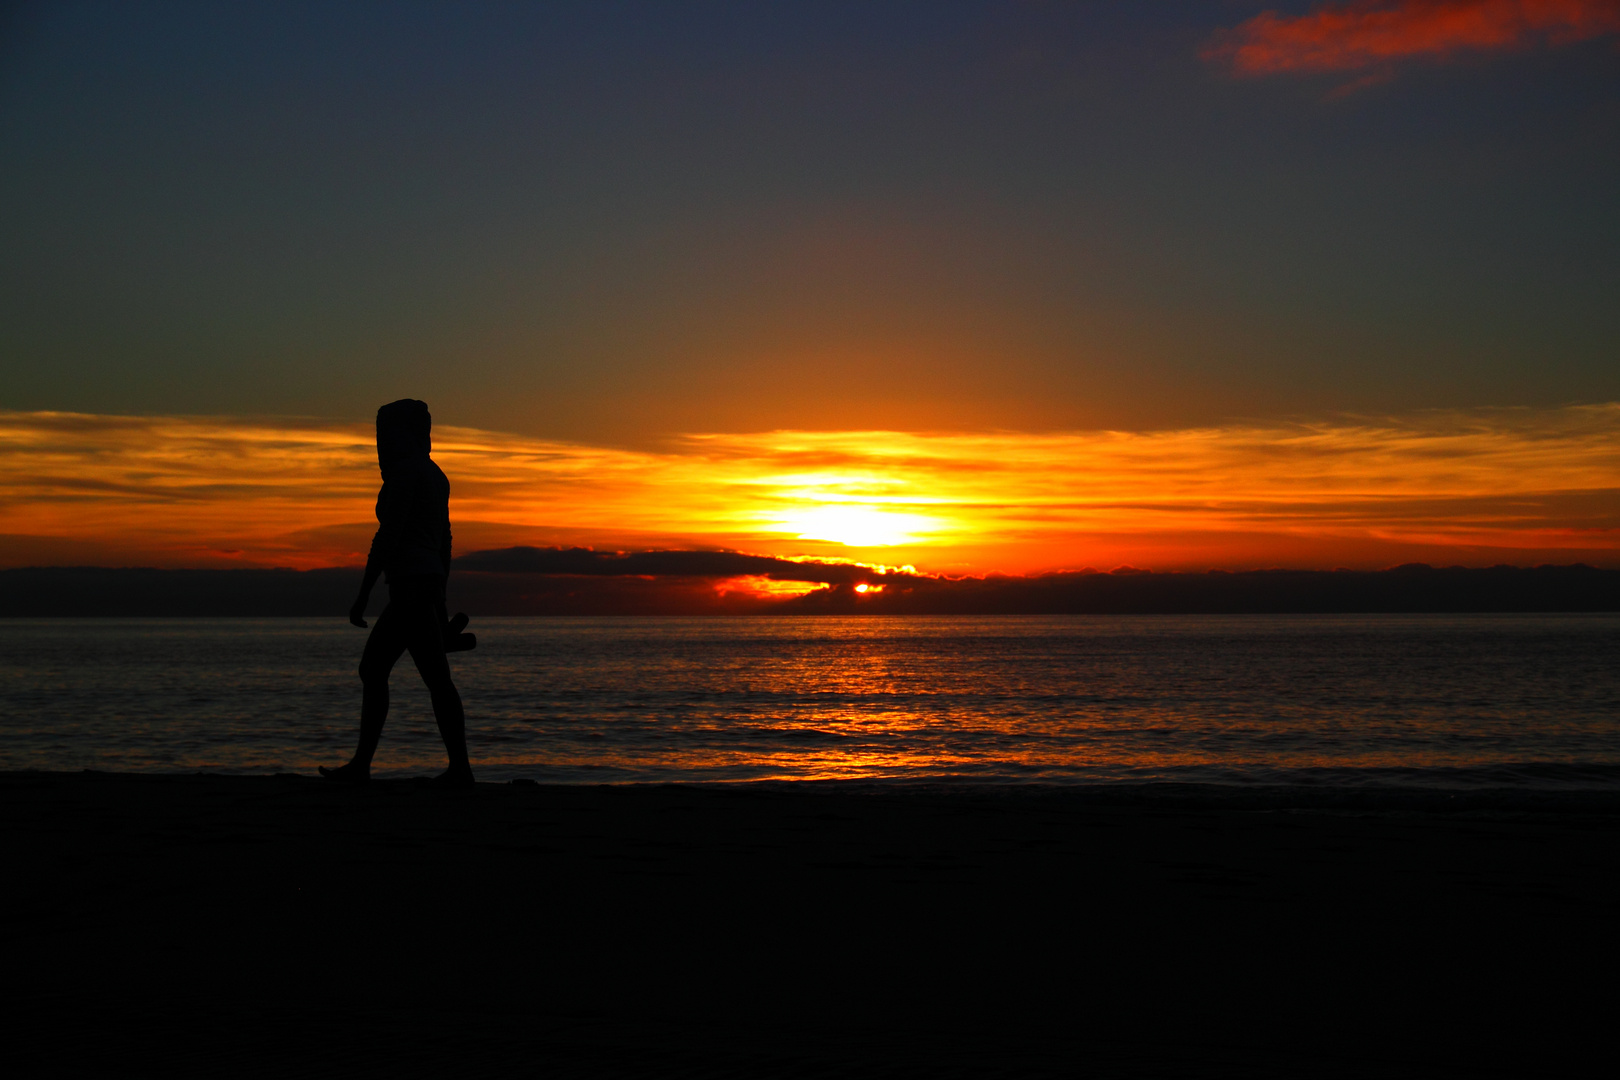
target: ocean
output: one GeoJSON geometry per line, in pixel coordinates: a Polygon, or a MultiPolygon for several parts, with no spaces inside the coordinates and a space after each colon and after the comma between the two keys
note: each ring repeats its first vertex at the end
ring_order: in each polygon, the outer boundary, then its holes
{"type": "MultiPolygon", "coordinates": [[[[478,650],[451,657],[467,710],[470,748],[479,779],[577,783],[839,780],[878,783],[1210,784],[1572,789],[1620,788],[1620,615],[1374,616],[511,618],[474,620],[478,650]]],[[[304,774],[346,760],[354,744],[360,696],[356,668],[366,633],[339,619],[0,619],[0,769],[304,774]]],[[[445,761],[424,689],[407,656],[393,672],[393,709],[374,768],[377,776],[433,774],[445,761]]]]}

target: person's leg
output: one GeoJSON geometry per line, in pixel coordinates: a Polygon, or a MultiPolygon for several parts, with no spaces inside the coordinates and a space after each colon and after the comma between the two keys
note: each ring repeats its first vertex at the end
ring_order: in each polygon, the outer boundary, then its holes
{"type": "Polygon", "coordinates": [[[429,691],[436,721],[447,752],[450,769],[439,778],[448,782],[471,782],[472,776],[466,742],[463,704],[453,681],[444,648],[445,620],[437,582],[427,584],[412,606],[406,643],[413,660],[429,691]]]}
{"type": "Polygon", "coordinates": [[[448,781],[472,782],[473,777],[466,743],[464,709],[459,693],[453,682],[447,658],[440,643],[437,648],[411,648],[412,657],[429,690],[434,714],[449,759],[449,769],[440,779],[448,781]]]}
{"type": "Polygon", "coordinates": [[[361,724],[358,746],[350,762],[335,769],[320,768],[321,775],[334,779],[363,781],[369,778],[369,771],[389,709],[388,681],[391,670],[407,646],[391,601],[387,608],[376,619],[366,644],[359,669],[362,686],[361,724]]]}

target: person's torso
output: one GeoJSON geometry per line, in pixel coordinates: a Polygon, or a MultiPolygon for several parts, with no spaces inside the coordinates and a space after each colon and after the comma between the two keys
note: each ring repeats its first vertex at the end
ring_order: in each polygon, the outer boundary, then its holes
{"type": "Polygon", "coordinates": [[[380,525],[388,532],[390,541],[385,552],[384,569],[389,578],[444,574],[443,555],[450,529],[448,511],[449,481],[431,459],[424,457],[391,469],[378,495],[376,513],[380,525]]]}

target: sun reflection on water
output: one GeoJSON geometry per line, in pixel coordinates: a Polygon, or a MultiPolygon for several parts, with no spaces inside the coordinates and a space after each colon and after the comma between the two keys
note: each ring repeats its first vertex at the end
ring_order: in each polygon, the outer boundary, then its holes
{"type": "MultiPolygon", "coordinates": [[[[877,780],[1308,782],[1620,783],[1620,616],[1306,617],[1262,618],[981,618],[479,619],[479,650],[454,658],[475,762],[484,780],[526,777],[556,782],[725,781],[772,779],[877,780]]],[[[307,772],[352,748],[359,691],[352,664],[362,638],[339,620],[72,620],[0,624],[0,745],[11,768],[307,772]]],[[[444,756],[423,688],[401,668],[377,767],[382,776],[436,772],[444,756]]]]}
{"type": "MultiPolygon", "coordinates": [[[[581,701],[611,699],[617,707],[587,722],[602,738],[572,740],[551,711],[533,719],[559,735],[546,752],[545,769],[556,776],[865,780],[977,777],[999,780],[1125,779],[1176,776],[1210,779],[1365,770],[1397,772],[1467,770],[1507,761],[1620,762],[1620,713],[1537,690],[1533,654],[1558,647],[1550,637],[1537,644],[1451,634],[1442,626],[1371,635],[1317,621],[1125,620],[870,620],[852,619],[694,621],[691,640],[663,643],[658,664],[594,656],[581,701]]],[[[1620,688],[1593,668],[1595,692],[1612,704],[1620,688]]],[[[1588,640],[1577,649],[1592,662],[1598,657],[1588,640]]]]}

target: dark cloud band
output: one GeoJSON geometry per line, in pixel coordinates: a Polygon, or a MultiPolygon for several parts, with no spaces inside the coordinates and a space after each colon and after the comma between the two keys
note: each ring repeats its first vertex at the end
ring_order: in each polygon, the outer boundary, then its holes
{"type": "MultiPolygon", "coordinates": [[[[723,593],[698,574],[645,576],[614,572],[628,566],[644,568],[660,560],[689,569],[696,565],[737,567],[752,557],[723,552],[648,552],[616,557],[606,553],[514,549],[488,553],[487,565],[509,565],[595,567],[594,572],[517,571],[465,572],[466,563],[450,578],[450,602],[478,619],[499,615],[745,615],[784,614],[989,615],[1620,611],[1620,571],[1580,566],[1443,568],[1415,565],[1380,571],[1256,571],[1237,573],[1080,573],[956,579],[890,574],[882,591],[860,595],[849,583],[833,583],[795,598],[781,599],[742,592],[723,593]],[[672,555],[722,559],[704,564],[672,555]]],[[[51,567],[0,570],[0,616],[325,616],[341,621],[361,572],[356,567],[315,570],[186,570],[51,567]]],[[[857,569],[823,565],[828,576],[857,569]]]]}
{"type": "Polygon", "coordinates": [[[585,548],[542,548],[522,546],[498,550],[475,552],[454,560],[456,569],[469,572],[554,575],[680,577],[713,578],[762,577],[778,581],[821,583],[830,585],[851,584],[872,579],[879,574],[870,567],[850,564],[790,560],[731,551],[655,550],[632,552],[599,551],[585,548]]]}

